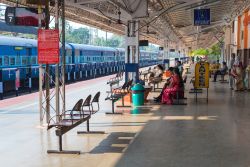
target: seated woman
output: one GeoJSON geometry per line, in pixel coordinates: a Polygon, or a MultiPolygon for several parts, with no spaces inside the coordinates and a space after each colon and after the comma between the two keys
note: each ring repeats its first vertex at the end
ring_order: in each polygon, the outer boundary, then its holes
{"type": "Polygon", "coordinates": [[[161,102],[162,96],[164,92],[165,89],[170,86],[171,80],[173,74],[173,70],[174,68],[173,67],[169,67],[168,72],[169,77],[166,81],[166,83],[164,85],[162,90],[161,91],[160,95],[158,97],[154,97],[154,101],[159,102],[161,102]]]}
{"type": "Polygon", "coordinates": [[[182,78],[178,69],[179,68],[174,68],[173,70],[173,74],[171,78],[169,86],[165,88],[163,92],[161,101],[163,104],[167,104],[169,105],[173,104],[173,98],[176,98],[177,94],[177,92],[180,98],[184,96],[184,85],[182,79],[182,78]]]}

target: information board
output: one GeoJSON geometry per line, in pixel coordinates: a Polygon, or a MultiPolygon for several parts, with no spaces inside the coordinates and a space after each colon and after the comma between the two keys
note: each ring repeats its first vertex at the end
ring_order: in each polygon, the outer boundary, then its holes
{"type": "Polygon", "coordinates": [[[210,25],[210,9],[194,9],[194,25],[197,26],[206,25],[210,25]]]}
{"type": "Polygon", "coordinates": [[[59,31],[57,30],[47,30],[39,29],[38,32],[38,63],[41,64],[55,64],[59,63],[59,31]]]}
{"type": "Polygon", "coordinates": [[[209,63],[205,62],[200,62],[196,64],[195,69],[195,88],[209,88],[209,63]]]}

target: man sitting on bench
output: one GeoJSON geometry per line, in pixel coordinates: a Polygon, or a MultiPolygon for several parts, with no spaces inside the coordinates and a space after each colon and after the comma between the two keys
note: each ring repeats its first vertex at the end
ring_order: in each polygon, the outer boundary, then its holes
{"type": "Polygon", "coordinates": [[[163,73],[163,68],[159,63],[158,65],[154,67],[153,72],[152,70],[149,74],[149,78],[148,76],[149,80],[149,84],[153,83],[154,82],[160,81],[161,79],[161,77],[163,73]]]}
{"type": "Polygon", "coordinates": [[[222,64],[222,68],[216,71],[214,75],[214,78],[213,82],[216,82],[217,76],[218,75],[225,75],[227,73],[228,69],[226,62],[223,62],[222,64]]]}

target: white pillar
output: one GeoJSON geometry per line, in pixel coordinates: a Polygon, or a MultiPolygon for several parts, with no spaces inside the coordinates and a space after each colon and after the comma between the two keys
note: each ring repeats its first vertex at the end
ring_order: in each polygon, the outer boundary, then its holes
{"type": "Polygon", "coordinates": [[[139,26],[139,21],[135,20],[129,21],[128,20],[128,25],[126,28],[125,47],[125,62],[127,67],[125,70],[125,78],[127,82],[129,79],[133,79],[134,83],[135,82],[139,79],[139,75],[138,71],[131,72],[129,68],[132,63],[139,65],[139,26]]]}

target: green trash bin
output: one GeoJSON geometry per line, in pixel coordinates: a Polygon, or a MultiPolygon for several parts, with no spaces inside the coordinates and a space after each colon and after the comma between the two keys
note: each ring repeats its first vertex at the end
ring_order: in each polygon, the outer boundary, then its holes
{"type": "Polygon", "coordinates": [[[132,101],[134,106],[139,106],[144,105],[144,93],[145,89],[141,84],[137,84],[135,85],[131,88],[132,92],[132,101]]]}

